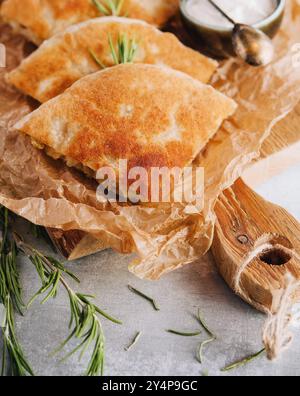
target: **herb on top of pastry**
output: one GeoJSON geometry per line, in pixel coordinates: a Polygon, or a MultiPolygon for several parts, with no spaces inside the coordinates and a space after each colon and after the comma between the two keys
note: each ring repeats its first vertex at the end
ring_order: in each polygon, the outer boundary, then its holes
{"type": "Polygon", "coordinates": [[[128,161],[128,169],[135,167],[142,167],[148,171],[153,167],[177,167],[182,168],[191,164],[194,159],[220,127],[223,120],[233,114],[236,108],[236,103],[210,86],[204,84],[183,73],[161,66],[138,64],[124,64],[105,69],[81,79],[61,95],[47,102],[18,122],[15,128],[31,137],[33,144],[55,159],[62,158],[69,166],[81,169],[91,177],[95,177],[97,170],[103,167],[111,167],[118,176],[119,160],[124,159],[128,161]]]}
{"type": "Polygon", "coordinates": [[[5,22],[10,23],[15,30],[23,34],[30,40],[39,45],[42,41],[47,39],[57,33],[62,31],[69,26],[89,19],[107,15],[122,16],[133,18],[141,19],[157,26],[162,26],[178,11],[179,0],[83,0],[5,0],[2,5],[0,12],[1,17],[5,22]]]}
{"type": "Polygon", "coordinates": [[[103,17],[87,21],[69,28],[64,32],[57,35],[42,44],[40,48],[23,61],[20,66],[7,76],[7,81],[26,94],[31,96],[41,102],[45,102],[61,93],[79,79],[98,70],[103,66],[112,66],[116,63],[112,52],[112,47],[117,48],[119,36],[126,36],[128,41],[134,43],[134,63],[158,64],[167,66],[186,73],[206,84],[218,66],[216,62],[185,46],[172,34],[162,32],[143,21],[116,17],[103,17]]]}
{"type": "MultiPolygon", "coordinates": [[[[109,33],[108,42],[110,47],[112,59],[113,59],[114,65],[124,64],[129,63],[133,63],[137,52],[138,47],[137,42],[133,39],[128,39],[126,34],[123,33],[118,36],[116,46],[114,43],[110,34],[109,33]]],[[[89,52],[95,61],[100,67],[100,68],[104,69],[110,66],[104,65],[100,59],[93,50],[89,48],[89,52]]]]}

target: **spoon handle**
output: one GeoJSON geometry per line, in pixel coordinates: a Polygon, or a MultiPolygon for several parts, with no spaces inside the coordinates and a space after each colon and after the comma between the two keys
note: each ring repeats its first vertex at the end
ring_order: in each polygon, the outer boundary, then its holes
{"type": "Polygon", "coordinates": [[[238,24],[222,9],[212,0],[209,0],[210,4],[216,9],[228,20],[234,25],[238,24]]]}

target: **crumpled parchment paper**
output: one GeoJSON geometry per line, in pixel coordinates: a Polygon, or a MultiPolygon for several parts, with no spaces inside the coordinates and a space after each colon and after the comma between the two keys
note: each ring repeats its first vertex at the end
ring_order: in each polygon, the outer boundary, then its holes
{"type": "Polygon", "coordinates": [[[213,208],[219,194],[239,177],[247,165],[257,157],[262,143],[268,136],[273,126],[293,110],[300,97],[300,68],[297,64],[294,44],[300,41],[300,3],[295,0],[289,0],[284,23],[280,33],[275,39],[277,59],[269,66],[257,69],[242,64],[234,59],[228,60],[221,65],[213,79],[213,85],[224,93],[235,99],[239,106],[235,116],[224,122],[223,126],[197,159],[193,165],[205,167],[205,203],[203,213],[195,215],[186,215],[183,207],[171,204],[154,207],[109,205],[96,202],[96,184],[76,171],[66,167],[62,162],[52,160],[40,151],[32,147],[28,138],[17,133],[12,128],[15,122],[31,110],[36,105],[6,85],[3,78],[5,73],[16,66],[25,55],[24,40],[20,37],[14,37],[8,27],[0,24],[0,41],[6,45],[8,50],[8,67],[0,71],[0,202],[14,212],[36,224],[66,230],[82,230],[104,241],[105,245],[113,248],[122,253],[137,253],[137,259],[130,265],[130,270],[140,278],[157,279],[163,274],[194,261],[205,253],[211,247],[215,217],[213,208]]]}

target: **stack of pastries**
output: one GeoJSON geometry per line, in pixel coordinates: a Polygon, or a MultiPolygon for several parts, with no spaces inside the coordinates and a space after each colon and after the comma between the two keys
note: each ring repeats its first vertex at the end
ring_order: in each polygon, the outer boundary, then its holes
{"type": "MultiPolygon", "coordinates": [[[[155,26],[162,26],[178,9],[178,0],[126,0],[119,4],[118,16],[99,15],[99,10],[92,0],[4,0],[1,9],[1,18],[40,46],[14,70],[6,76],[8,83],[40,102],[40,107],[17,123],[16,130],[30,136],[33,144],[55,159],[63,159],[69,166],[78,168],[91,177],[95,177],[97,170],[108,165],[118,171],[118,159],[127,159],[130,166],[139,166],[149,169],[153,167],[184,167],[190,165],[218,130],[223,121],[236,111],[236,103],[207,84],[218,66],[216,62],[185,46],[172,34],[162,32],[155,26]],[[135,57],[128,63],[117,65],[112,49],[121,36],[135,44],[135,57]]],[[[105,0],[97,0],[105,5],[105,0]]]]}

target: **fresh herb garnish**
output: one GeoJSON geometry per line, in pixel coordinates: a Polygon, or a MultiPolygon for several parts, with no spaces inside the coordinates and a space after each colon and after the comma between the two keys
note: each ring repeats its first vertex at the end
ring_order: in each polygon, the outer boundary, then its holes
{"type": "MultiPolygon", "coordinates": [[[[126,35],[127,34],[123,34],[118,36],[116,45],[114,45],[111,35],[108,36],[108,39],[111,55],[113,59],[114,65],[134,63],[133,62],[137,52],[138,47],[137,42],[133,39],[128,39],[126,35]]],[[[107,68],[104,64],[93,50],[89,48],[89,51],[94,61],[103,69],[107,68]]]]}
{"type": "Polygon", "coordinates": [[[266,350],[265,351],[265,348],[260,351],[242,360],[232,364],[226,367],[221,370],[223,372],[227,372],[236,369],[245,365],[248,364],[254,360],[258,358],[264,354],[266,350]]]}
{"type": "Polygon", "coordinates": [[[132,292],[145,299],[151,303],[153,307],[156,311],[159,311],[160,309],[158,305],[154,299],[148,296],[142,292],[129,285],[128,284],[128,289],[132,292]]]}
{"type": "Polygon", "coordinates": [[[122,9],[124,2],[124,0],[92,0],[92,2],[101,14],[105,15],[106,16],[121,16],[122,9]]]}
{"type": "Polygon", "coordinates": [[[171,329],[167,329],[169,330],[165,330],[168,332],[172,334],[173,334],[186,337],[192,337],[199,336],[201,333],[201,331],[191,332],[183,332],[171,329]]]}
{"type": "Polygon", "coordinates": [[[111,37],[109,34],[109,43],[114,62],[116,65],[121,64],[123,64],[132,63],[135,57],[137,50],[137,44],[135,40],[133,39],[128,39],[125,33],[121,35],[120,34],[117,41],[116,50],[115,48],[111,37]]]}
{"type": "Polygon", "coordinates": [[[138,332],[135,336],[132,341],[128,346],[124,348],[126,350],[124,351],[129,351],[130,349],[136,345],[142,334],[142,332],[138,332]]]}
{"type": "Polygon", "coordinates": [[[63,264],[53,258],[44,255],[36,249],[25,243],[15,234],[15,239],[18,247],[23,253],[27,255],[37,271],[43,285],[30,301],[29,306],[39,296],[46,295],[42,301],[42,305],[51,298],[55,298],[60,284],[66,289],[69,298],[71,315],[70,319],[69,328],[72,329],[69,336],[54,353],[60,352],[72,338],[80,339],[80,344],[70,353],[62,360],[64,360],[68,358],[81,349],[80,359],[82,357],[90,345],[94,342],[94,347],[86,373],[87,376],[102,375],[104,370],[104,348],[105,340],[102,326],[97,314],[101,315],[114,323],[121,324],[119,320],[115,319],[99,308],[89,300],[94,297],[74,292],[65,279],[63,275],[67,275],[79,283],[77,278],[63,266],[63,264]]]}
{"type": "Polygon", "coordinates": [[[0,269],[0,306],[2,310],[3,321],[0,325],[2,329],[3,341],[3,349],[2,358],[1,375],[17,376],[34,375],[29,363],[27,361],[21,346],[18,340],[15,329],[15,312],[22,314],[25,306],[22,299],[21,292],[21,287],[16,262],[17,255],[18,251],[14,241],[9,236],[9,213],[7,209],[1,206],[0,209],[0,269]]]}

